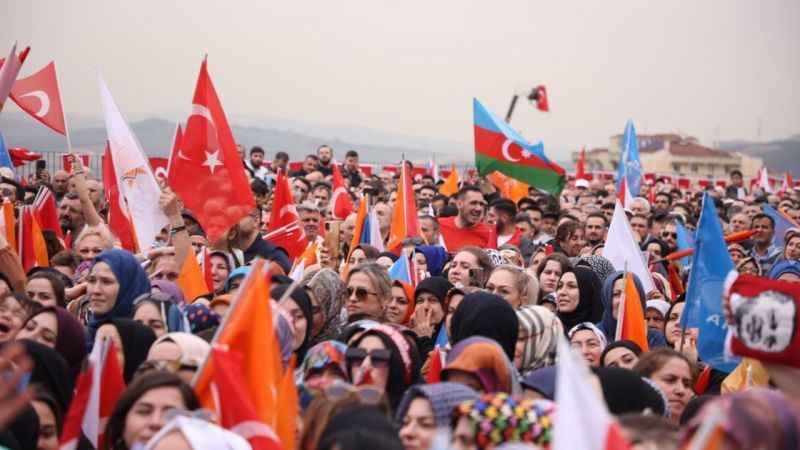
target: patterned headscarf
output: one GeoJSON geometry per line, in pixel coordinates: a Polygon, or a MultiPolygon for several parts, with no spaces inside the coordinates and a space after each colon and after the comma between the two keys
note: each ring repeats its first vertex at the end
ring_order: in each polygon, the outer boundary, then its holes
{"type": "Polygon", "coordinates": [[[701,428],[708,423],[719,421],[717,425],[727,440],[735,443],[737,448],[750,449],[795,449],[800,448],[800,412],[781,392],[762,388],[754,388],[743,392],[716,397],[704,405],[701,411],[691,422],[680,447],[684,448],[695,437],[701,434],[701,428]]]}
{"type": "Polygon", "coordinates": [[[598,255],[582,256],[577,264],[589,266],[595,274],[599,280],[601,285],[605,282],[606,278],[616,271],[615,269],[610,261],[605,257],[598,255]]]}
{"type": "Polygon", "coordinates": [[[526,330],[529,336],[525,342],[519,369],[521,375],[523,376],[539,368],[555,364],[558,338],[564,335],[563,325],[556,315],[547,308],[539,305],[529,305],[521,308],[516,311],[520,326],[526,330]]]}
{"type": "Polygon", "coordinates": [[[346,344],[333,340],[329,340],[320,342],[309,349],[300,367],[301,374],[305,382],[313,370],[323,370],[331,366],[339,370],[346,381],[349,381],[348,371],[345,356],[347,348],[346,344]]]}
{"type": "Polygon", "coordinates": [[[310,342],[312,345],[319,342],[336,338],[340,334],[343,322],[341,313],[346,296],[346,286],[337,272],[332,269],[325,268],[315,271],[306,272],[300,284],[309,287],[314,294],[319,302],[324,314],[324,322],[321,331],[316,336],[312,336],[310,342]]]}
{"type": "Polygon", "coordinates": [[[213,328],[219,325],[221,321],[219,314],[212,310],[206,305],[199,303],[188,304],[184,309],[185,313],[191,328],[191,333],[196,334],[207,329],[213,328]]]}
{"type": "Polygon", "coordinates": [[[454,413],[454,419],[457,423],[462,417],[468,420],[478,448],[485,448],[508,442],[518,442],[529,443],[548,448],[552,442],[553,420],[555,409],[555,403],[548,400],[540,400],[522,399],[510,396],[506,393],[484,394],[479,400],[463,402],[454,413]]]}
{"type": "Polygon", "coordinates": [[[466,401],[473,401],[478,400],[479,394],[468,386],[459,383],[449,382],[440,382],[442,383],[424,384],[419,384],[411,386],[406,392],[396,412],[396,420],[398,424],[402,423],[409,408],[413,400],[417,398],[424,398],[428,400],[434,413],[435,422],[437,427],[449,427],[453,411],[460,404],[466,401]]]}

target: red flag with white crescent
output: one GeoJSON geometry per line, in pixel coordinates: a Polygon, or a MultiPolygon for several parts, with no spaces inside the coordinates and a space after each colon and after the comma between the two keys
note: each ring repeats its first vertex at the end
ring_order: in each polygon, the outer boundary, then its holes
{"type": "Polygon", "coordinates": [[[55,64],[53,61],[37,72],[27,77],[17,79],[11,89],[10,96],[17,105],[35,119],[60,134],[66,135],[66,127],[60,93],[56,73],[55,64]]]}
{"type": "Polygon", "coordinates": [[[201,66],[192,103],[192,112],[188,119],[178,152],[171,162],[169,184],[186,206],[197,218],[207,235],[209,242],[215,242],[226,236],[229,229],[250,213],[257,206],[230,128],[220,101],[207,69],[207,63],[204,59],[201,66]]]}
{"type": "Polygon", "coordinates": [[[110,149],[107,143],[105,153],[102,160],[102,168],[104,191],[109,210],[107,219],[109,227],[115,236],[120,239],[121,244],[124,249],[135,253],[138,250],[132,223],[128,214],[124,197],[119,190],[115,173],[114,164],[110,153],[110,149]]]}
{"type": "Polygon", "coordinates": [[[333,163],[333,193],[331,203],[333,206],[332,213],[334,220],[345,220],[348,215],[352,213],[355,209],[354,205],[345,185],[343,177],[337,163],[333,163]]]}

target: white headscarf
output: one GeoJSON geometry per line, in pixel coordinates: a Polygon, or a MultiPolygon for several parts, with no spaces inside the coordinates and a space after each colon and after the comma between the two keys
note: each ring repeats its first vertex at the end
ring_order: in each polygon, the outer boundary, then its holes
{"type": "Polygon", "coordinates": [[[174,431],[180,432],[193,450],[251,450],[252,448],[248,441],[236,434],[207,421],[199,418],[177,415],[152,437],[145,446],[143,450],[153,450],[161,440],[174,431]]]}

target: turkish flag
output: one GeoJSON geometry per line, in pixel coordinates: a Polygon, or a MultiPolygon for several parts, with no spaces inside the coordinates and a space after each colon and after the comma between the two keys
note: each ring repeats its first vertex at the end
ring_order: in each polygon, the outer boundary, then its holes
{"type": "Polygon", "coordinates": [[[242,161],[239,157],[234,139],[221,104],[207,70],[207,63],[204,59],[201,67],[193,100],[192,112],[187,122],[185,132],[171,164],[168,183],[181,199],[186,207],[192,211],[205,231],[210,242],[214,242],[224,237],[230,228],[235,225],[255,208],[255,200],[247,179],[242,161]]]}
{"type": "Polygon", "coordinates": [[[108,203],[108,226],[116,237],[120,239],[120,242],[123,248],[134,253],[137,251],[137,245],[129,215],[125,206],[125,201],[124,197],[120,192],[117,183],[113,161],[108,143],[102,160],[102,174],[105,196],[108,203]]]}
{"type": "Polygon", "coordinates": [[[331,204],[333,204],[332,215],[335,220],[345,220],[348,215],[352,213],[355,209],[351,198],[344,183],[344,180],[340,170],[338,164],[333,164],[333,197],[331,200],[331,204]]]}
{"type": "MultiPolygon", "coordinates": [[[[62,157],[62,165],[64,170],[68,172],[72,172],[72,166],[71,159],[69,154],[63,154],[62,157]]],[[[82,163],[85,168],[90,168],[91,154],[80,154],[78,155],[81,159],[82,163]]]]}
{"type": "Polygon", "coordinates": [[[66,127],[54,61],[50,63],[37,72],[25,78],[17,79],[13,85],[9,96],[20,108],[45,125],[62,135],[66,135],[66,127]]]}
{"type": "Polygon", "coordinates": [[[291,260],[294,260],[302,254],[308,244],[293,201],[292,191],[285,173],[280,171],[276,180],[276,187],[273,193],[273,199],[267,234],[264,238],[287,251],[291,260]]]}
{"type": "Polygon", "coordinates": [[[157,179],[163,178],[167,178],[167,173],[169,160],[167,158],[159,157],[149,157],[148,160],[152,170],[154,174],[157,179]]]}
{"type": "Polygon", "coordinates": [[[585,148],[583,148],[580,153],[576,166],[576,176],[575,174],[576,179],[586,179],[585,162],[585,148]]]}
{"type": "Polygon", "coordinates": [[[60,224],[58,217],[58,212],[54,195],[51,190],[44,186],[41,186],[35,197],[33,205],[34,205],[36,217],[43,231],[48,230],[54,232],[58,238],[63,240],[64,236],[60,224]]]}
{"type": "Polygon", "coordinates": [[[38,160],[42,158],[42,154],[31,151],[25,148],[17,147],[7,149],[14,167],[18,167],[23,165],[28,162],[38,160]]]}
{"type": "Polygon", "coordinates": [[[536,105],[539,110],[544,112],[548,112],[549,110],[548,96],[547,95],[546,87],[542,85],[538,85],[534,90],[532,94],[532,99],[536,101],[536,105]]]}

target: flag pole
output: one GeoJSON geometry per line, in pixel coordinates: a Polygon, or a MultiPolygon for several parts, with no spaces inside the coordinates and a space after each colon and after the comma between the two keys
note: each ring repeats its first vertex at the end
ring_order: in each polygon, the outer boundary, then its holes
{"type": "MultiPolygon", "coordinates": [[[[65,136],[67,144],[68,153],[72,153],[72,148],[70,135],[67,117],[66,110],[64,105],[60,80],[55,59],[53,63],[56,80],[58,87],[59,100],[61,104],[63,114],[63,118],[65,131],[65,136]]],[[[91,170],[91,167],[88,169],[91,170]]]]}

